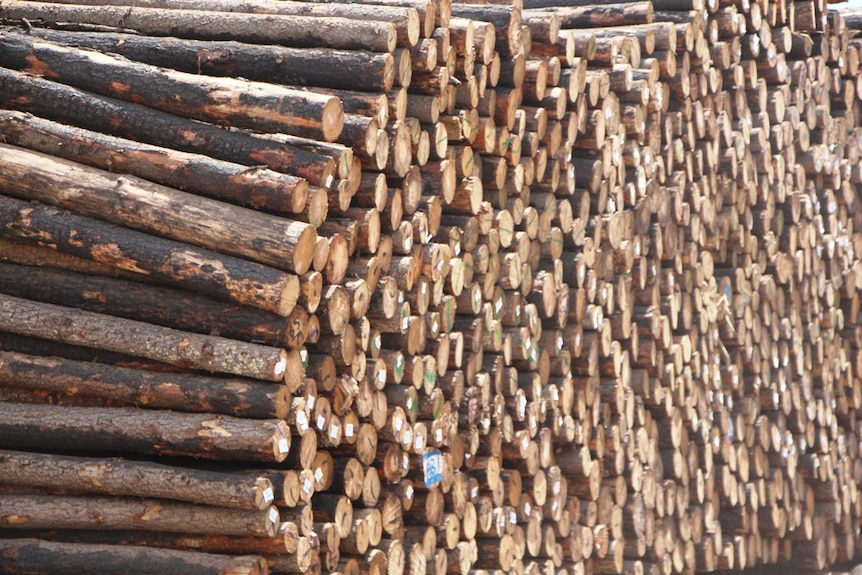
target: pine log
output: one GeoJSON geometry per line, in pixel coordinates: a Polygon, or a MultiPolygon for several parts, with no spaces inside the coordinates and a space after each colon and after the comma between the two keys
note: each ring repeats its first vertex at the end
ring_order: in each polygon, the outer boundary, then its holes
{"type": "Polygon", "coordinates": [[[0,6],[0,17],[8,21],[20,21],[24,19],[50,26],[76,24],[83,26],[93,25],[116,29],[134,30],[141,34],[207,40],[232,40],[262,44],[278,44],[297,47],[320,47],[391,52],[395,49],[398,37],[395,25],[384,21],[357,20],[337,17],[281,16],[185,10],[167,10],[134,7],[65,5],[46,3],[9,1],[0,6]]]}
{"type": "Polygon", "coordinates": [[[555,12],[560,16],[561,29],[590,28],[599,28],[609,26],[618,26],[650,24],[654,21],[654,11],[651,1],[647,1],[617,4],[597,4],[593,3],[582,6],[571,6],[556,8],[555,12]]]}
{"type": "Polygon", "coordinates": [[[279,462],[285,459],[290,449],[290,431],[282,420],[249,420],[209,414],[190,414],[133,408],[91,408],[17,404],[9,403],[0,412],[0,426],[6,447],[20,449],[52,449],[157,454],[226,460],[279,462]]]}
{"type": "Polygon", "coordinates": [[[124,573],[136,573],[140,575],[159,575],[171,572],[192,575],[266,575],[268,568],[262,556],[239,556],[116,545],[105,545],[49,542],[36,539],[0,539],[0,573],[24,575],[45,575],[58,573],[58,570],[96,575],[124,573]]]}
{"type": "Polygon", "coordinates": [[[291,387],[286,385],[272,385],[256,380],[233,378],[219,378],[193,374],[164,372],[55,357],[46,357],[3,350],[0,354],[0,382],[10,388],[23,388],[59,394],[60,401],[74,403],[74,398],[81,398],[80,403],[84,404],[97,398],[108,400],[122,406],[133,406],[191,412],[216,413],[254,419],[286,418],[291,408],[291,387]]]}
{"type": "Polygon", "coordinates": [[[0,68],[0,102],[4,106],[58,121],[121,137],[200,154],[245,165],[264,165],[272,169],[306,178],[313,185],[328,187],[334,184],[336,166],[332,158],[276,142],[182,118],[139,105],[100,96],[27,74],[0,68]]]}
{"type": "Polygon", "coordinates": [[[269,212],[299,214],[305,209],[308,198],[308,187],[305,180],[265,168],[251,167],[215,159],[204,155],[187,153],[106,135],[80,128],[75,128],[16,111],[1,111],[0,126],[7,144],[29,149],[105,170],[137,176],[166,186],[244,206],[269,212]]]}
{"type": "Polygon", "coordinates": [[[230,78],[214,78],[137,63],[118,56],[54,44],[20,34],[7,33],[0,36],[0,53],[6,66],[36,75],[47,76],[56,81],[122,100],[136,103],[177,115],[220,125],[253,129],[262,132],[282,132],[334,142],[343,129],[343,109],[338,99],[307,91],[294,90],[273,84],[230,78]]]}
{"type": "Polygon", "coordinates": [[[213,296],[224,300],[252,306],[285,316],[295,307],[299,287],[297,276],[267,267],[170,240],[163,239],[72,214],[67,211],[0,196],[0,235],[30,245],[49,246],[57,250],[213,296]]]}
{"type": "Polygon", "coordinates": [[[133,34],[76,32],[34,28],[30,34],[55,43],[119,54],[131,60],[191,73],[237,77],[292,86],[301,86],[385,92],[391,90],[395,79],[395,62],[392,54],[357,50],[340,50],[321,48],[298,48],[227,41],[209,41],[143,36],[133,34]]]}
{"type": "Polygon", "coordinates": [[[197,333],[216,334],[222,337],[296,350],[304,343],[303,334],[307,315],[302,308],[295,308],[287,318],[250,307],[224,303],[189,291],[55,269],[0,263],[0,292],[12,295],[145,322],[197,333]]]}
{"type": "Polygon", "coordinates": [[[208,533],[224,535],[253,535],[271,538],[277,531],[279,520],[278,510],[272,505],[262,510],[243,510],[151,499],[94,496],[0,495],[0,508],[3,514],[0,518],[0,528],[19,528],[23,526],[33,529],[130,529],[187,533],[208,533]]]}
{"type": "MultiPolygon", "coordinates": [[[[132,0],[91,0],[90,5],[115,6],[130,6],[163,10],[183,10],[291,16],[311,16],[329,18],[333,17],[394,23],[398,34],[398,46],[413,47],[418,41],[420,33],[420,21],[418,12],[414,7],[376,4],[319,4],[302,2],[282,1],[276,4],[268,1],[250,0],[235,2],[228,0],[208,0],[204,2],[197,0],[180,0],[176,1],[154,0],[146,0],[139,2],[132,0]]],[[[64,2],[71,5],[76,2],[64,2]]]]}
{"type": "Polygon", "coordinates": [[[241,509],[264,510],[273,503],[273,486],[266,477],[247,478],[228,473],[170,466],[147,462],[115,458],[105,459],[0,450],[0,479],[1,483],[64,489],[117,496],[123,495],[174,500],[241,509]]]}
{"type": "Polygon", "coordinates": [[[120,176],[37,152],[0,144],[3,176],[0,180],[0,190],[9,195],[56,205],[85,216],[94,217],[141,231],[219,251],[299,274],[305,273],[311,267],[317,235],[312,224],[284,219],[197,196],[148,182],[134,176],[120,176]]]}
{"type": "Polygon", "coordinates": [[[40,303],[3,294],[0,298],[0,330],[87,347],[137,355],[180,367],[232,374],[267,381],[283,381],[288,374],[295,377],[295,371],[287,368],[291,362],[286,351],[282,349],[213,336],[190,333],[132,320],[128,320],[51,304],[40,303]]]}

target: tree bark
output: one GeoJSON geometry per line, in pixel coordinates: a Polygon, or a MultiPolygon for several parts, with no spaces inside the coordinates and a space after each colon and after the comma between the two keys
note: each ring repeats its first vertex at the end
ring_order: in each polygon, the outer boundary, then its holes
{"type": "Polygon", "coordinates": [[[308,186],[304,179],[260,167],[251,167],[215,159],[204,155],[187,153],[107,135],[46,120],[16,111],[0,111],[0,129],[4,133],[4,143],[33,150],[108,171],[129,174],[160,184],[198,195],[210,197],[231,203],[268,212],[298,214],[304,211],[308,197],[308,186]]]}
{"type": "Polygon", "coordinates": [[[216,471],[175,467],[142,461],[81,457],[0,450],[0,479],[3,483],[63,489],[117,496],[130,496],[165,499],[240,509],[265,510],[273,503],[273,485],[264,477],[252,478],[216,471]]]}
{"type": "Polygon", "coordinates": [[[282,420],[249,420],[210,414],[191,414],[133,408],[90,408],[19,404],[9,403],[0,412],[0,428],[6,447],[20,449],[54,449],[154,454],[221,460],[279,462],[285,459],[290,449],[290,431],[282,420]]]}
{"type": "Polygon", "coordinates": [[[113,575],[133,572],[140,575],[162,575],[166,573],[182,573],[188,575],[263,575],[268,572],[263,556],[238,556],[126,546],[48,542],[35,539],[0,539],[0,573],[24,575],[43,575],[56,574],[61,567],[64,572],[88,573],[94,575],[113,575]]]}
{"type": "Polygon", "coordinates": [[[299,274],[305,273],[311,267],[317,235],[312,224],[289,220],[197,196],[149,182],[134,176],[120,176],[37,152],[0,144],[0,190],[9,195],[56,205],[85,216],[96,218],[155,235],[211,249],[299,274]]]}
{"type": "Polygon", "coordinates": [[[0,18],[19,21],[23,19],[49,26],[77,24],[133,30],[145,35],[170,36],[207,40],[234,40],[262,44],[277,44],[299,47],[322,47],[352,50],[370,50],[380,52],[393,52],[397,43],[397,31],[394,24],[383,21],[358,20],[336,17],[281,16],[185,10],[167,10],[134,7],[65,5],[33,2],[6,2],[0,8],[0,18]]]}
{"type": "MultiPolygon", "coordinates": [[[[180,0],[176,2],[161,0],[146,0],[139,2],[132,0],[91,0],[89,5],[114,6],[133,6],[137,8],[149,8],[161,10],[187,10],[232,13],[237,14],[258,14],[292,16],[310,16],[328,18],[333,17],[394,23],[398,36],[397,46],[411,47],[418,42],[420,31],[420,21],[418,12],[414,7],[376,4],[324,4],[300,2],[282,1],[276,4],[267,1],[251,0],[236,2],[229,0],[180,0]]],[[[76,2],[59,2],[71,4],[76,2]]]]}
{"type": "Polygon", "coordinates": [[[295,308],[287,318],[255,308],[226,303],[192,292],[163,286],[149,285],[111,277],[96,276],[57,269],[0,263],[0,292],[11,295],[164,326],[185,331],[206,334],[277,347],[296,349],[304,343],[302,332],[306,329],[307,313],[300,308],[295,308]]]}
{"type": "Polygon", "coordinates": [[[75,215],[68,211],[0,196],[0,236],[30,245],[49,246],[60,251],[108,265],[225,300],[259,308],[284,316],[288,315],[295,305],[299,286],[298,277],[269,267],[173,241],[114,226],[101,221],[75,215]]]}
{"type": "Polygon", "coordinates": [[[229,41],[211,41],[143,36],[133,34],[76,32],[33,28],[32,35],[57,43],[119,54],[132,60],[195,74],[240,77],[258,81],[287,85],[385,92],[391,90],[395,79],[395,61],[392,54],[359,50],[339,50],[324,48],[296,48],[272,45],[261,45],[229,41]]]}
{"type": "Polygon", "coordinates": [[[223,535],[252,535],[270,537],[276,534],[279,520],[278,510],[272,505],[265,509],[252,511],[151,499],[128,498],[124,497],[28,495],[0,495],[0,529],[19,528],[23,526],[33,529],[130,529],[184,533],[207,533],[223,535]]]}
{"type": "Polygon", "coordinates": [[[306,178],[313,185],[328,187],[334,184],[336,165],[330,157],[251,135],[197,122],[135,104],[107,98],[27,74],[0,68],[0,102],[4,107],[32,113],[42,117],[125,138],[200,154],[245,165],[263,165],[275,170],[306,178]]]}
{"type": "Polygon", "coordinates": [[[286,350],[212,336],[190,333],[132,320],[128,320],[51,304],[40,303],[7,295],[0,295],[0,330],[72,344],[141,356],[184,368],[232,374],[267,381],[282,381],[288,375],[290,362],[286,350]]]}
{"type": "Polygon", "coordinates": [[[307,91],[295,90],[274,84],[231,78],[213,78],[131,61],[118,56],[54,44],[13,32],[0,37],[0,54],[6,67],[51,78],[56,81],[122,100],[136,103],[177,115],[220,125],[253,129],[262,132],[282,132],[334,142],[343,128],[343,108],[337,99],[307,91]]]}
{"type": "Polygon", "coordinates": [[[190,412],[216,413],[254,419],[286,418],[291,408],[290,387],[285,385],[269,385],[261,381],[236,378],[219,378],[193,374],[153,371],[131,367],[107,365],[93,362],[25,354],[3,350],[0,354],[0,382],[11,388],[23,388],[60,394],[61,401],[68,398],[74,404],[76,398],[81,398],[79,403],[84,403],[93,398],[102,398],[122,405],[190,412]]]}

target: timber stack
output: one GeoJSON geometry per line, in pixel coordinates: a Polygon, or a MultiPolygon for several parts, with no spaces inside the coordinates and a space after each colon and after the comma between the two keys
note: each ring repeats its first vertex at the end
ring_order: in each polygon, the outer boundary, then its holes
{"type": "Polygon", "coordinates": [[[345,575],[638,575],[798,568],[813,571],[862,562],[862,430],[855,421],[862,412],[862,202],[861,36],[862,16],[830,10],[823,0],[646,0],[621,4],[579,0],[519,0],[478,4],[433,0],[320,1],[220,0],[89,0],[85,3],[4,0],[0,2],[0,468],[0,573],[337,573],[345,575]]]}

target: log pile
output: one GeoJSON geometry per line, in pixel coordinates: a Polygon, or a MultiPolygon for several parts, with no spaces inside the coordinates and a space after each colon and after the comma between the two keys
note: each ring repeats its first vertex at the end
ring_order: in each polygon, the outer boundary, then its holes
{"type": "Polygon", "coordinates": [[[795,567],[811,571],[862,562],[862,472],[857,415],[862,413],[862,252],[860,18],[830,9],[823,0],[665,0],[596,4],[591,0],[529,0],[483,4],[428,0],[323,1],[215,0],[90,0],[86,3],[3,0],[0,4],[0,433],[0,573],[50,573],[62,567],[90,573],[337,573],[345,575],[650,575],[795,567]]]}

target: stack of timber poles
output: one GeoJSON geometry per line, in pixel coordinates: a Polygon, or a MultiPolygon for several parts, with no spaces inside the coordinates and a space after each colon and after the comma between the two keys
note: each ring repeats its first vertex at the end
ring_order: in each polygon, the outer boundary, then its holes
{"type": "Polygon", "coordinates": [[[276,2],[265,0],[88,0],[88,5],[2,0],[0,6],[0,324],[0,573],[338,573],[344,575],[640,575],[793,568],[815,571],[862,561],[862,318],[859,313],[862,284],[862,131],[861,18],[829,10],[823,0],[662,0],[592,4],[585,0],[476,4],[431,0],[276,2]]]}

